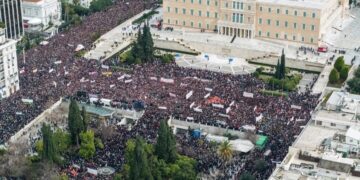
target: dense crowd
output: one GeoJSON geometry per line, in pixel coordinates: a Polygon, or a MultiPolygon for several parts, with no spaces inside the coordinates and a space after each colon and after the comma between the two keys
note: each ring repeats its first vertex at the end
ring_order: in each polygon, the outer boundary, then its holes
{"type": "Polygon", "coordinates": [[[198,170],[208,174],[214,169],[222,169],[224,179],[238,176],[245,171],[253,173],[257,179],[264,179],[269,176],[277,161],[281,161],[287,152],[288,148],[310,118],[311,113],[318,101],[318,96],[309,92],[303,93],[292,92],[288,97],[273,97],[261,94],[262,89],[267,88],[266,84],[251,75],[232,75],[200,70],[181,68],[174,63],[166,64],[155,62],[135,66],[130,73],[110,69],[107,65],[102,65],[97,62],[74,57],[74,49],[79,44],[91,49],[91,36],[93,32],[105,33],[122,21],[142,11],[144,7],[141,0],[136,1],[132,0],[128,4],[122,1],[102,12],[95,13],[85,18],[81,24],[50,39],[48,45],[33,48],[25,53],[26,62],[19,62],[21,90],[10,97],[0,102],[0,144],[6,142],[13,134],[62,97],[81,91],[103,98],[126,102],[137,100],[144,101],[147,107],[143,116],[130,131],[118,127],[115,135],[104,140],[105,148],[97,151],[96,155],[91,161],[83,162],[78,159],[70,159],[71,163],[81,163],[88,167],[101,167],[107,165],[119,170],[124,162],[124,154],[125,142],[136,135],[140,135],[150,142],[155,142],[160,119],[167,119],[171,116],[177,119],[240,130],[245,125],[254,125],[258,133],[268,136],[270,140],[266,148],[273,152],[265,158],[270,166],[264,173],[256,173],[253,168],[255,160],[263,156],[263,150],[255,150],[247,154],[236,154],[233,160],[225,165],[218,157],[213,155],[209,143],[198,144],[199,140],[195,140],[191,138],[178,138],[178,143],[185,147],[181,152],[195,158],[198,162],[198,170]],[[33,104],[24,104],[21,99],[33,99],[33,104]],[[292,105],[302,108],[294,108],[292,105]]]}

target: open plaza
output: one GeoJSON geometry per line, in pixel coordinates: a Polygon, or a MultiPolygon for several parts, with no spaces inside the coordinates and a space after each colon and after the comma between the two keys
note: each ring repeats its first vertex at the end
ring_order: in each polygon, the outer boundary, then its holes
{"type": "MultiPolygon", "coordinates": [[[[0,147],[13,151],[14,155],[37,156],[36,143],[42,139],[41,128],[43,123],[49,124],[52,130],[69,131],[68,122],[70,100],[76,100],[79,109],[85,108],[90,120],[88,126],[103,143],[103,148],[96,148],[94,156],[88,159],[71,154],[65,156],[63,165],[55,170],[59,173],[67,175],[74,179],[113,179],[116,174],[125,172],[127,141],[140,135],[148,144],[156,144],[161,121],[165,121],[175,138],[177,153],[194,159],[198,179],[243,179],[246,173],[255,179],[287,180],[310,179],[360,179],[360,156],[358,116],[359,96],[346,93],[346,82],[355,76],[356,69],[360,62],[360,40],[358,35],[360,27],[360,7],[349,8],[347,1],[323,0],[310,1],[268,0],[246,1],[211,0],[165,0],[160,7],[140,1],[126,1],[116,2],[106,10],[90,14],[81,23],[59,33],[40,45],[18,54],[19,79],[20,89],[0,101],[0,147]],[[150,61],[129,65],[122,59],[125,53],[132,53],[140,32],[149,27],[156,55],[150,61]],[[342,56],[349,71],[348,79],[338,86],[330,86],[329,77],[337,58],[342,56]],[[225,162],[213,147],[228,141],[233,151],[231,159],[225,162]],[[276,90],[274,83],[284,60],[283,80],[294,80],[295,84],[279,84],[276,90]],[[171,55],[173,61],[166,63],[159,61],[165,55],[171,55]],[[142,23],[135,23],[150,13],[154,13],[142,23]],[[266,167],[260,168],[259,161],[266,167]],[[94,33],[100,35],[94,40],[94,33]]],[[[0,167],[0,173],[11,171],[5,168],[10,164],[4,163],[0,167]]]]}

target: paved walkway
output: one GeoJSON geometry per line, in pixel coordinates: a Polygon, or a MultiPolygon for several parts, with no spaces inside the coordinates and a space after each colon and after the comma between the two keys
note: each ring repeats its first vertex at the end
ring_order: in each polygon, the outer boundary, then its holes
{"type": "Polygon", "coordinates": [[[235,75],[240,74],[244,74],[253,73],[256,69],[256,67],[252,65],[247,63],[244,59],[238,58],[229,57],[210,54],[206,54],[207,58],[206,59],[205,54],[202,54],[198,56],[184,55],[179,55],[181,56],[176,58],[176,62],[179,66],[197,69],[204,69],[212,71],[233,74],[235,75]],[[232,59],[231,63],[228,59],[232,59]]]}
{"type": "Polygon", "coordinates": [[[133,39],[138,30],[136,27],[132,25],[132,22],[140,17],[145,13],[149,12],[151,10],[146,10],[129,19],[123,23],[119,25],[110,31],[101,36],[98,40],[95,41],[94,46],[91,50],[84,55],[85,58],[89,59],[104,60],[130,45],[132,41],[132,37],[133,39]]]}

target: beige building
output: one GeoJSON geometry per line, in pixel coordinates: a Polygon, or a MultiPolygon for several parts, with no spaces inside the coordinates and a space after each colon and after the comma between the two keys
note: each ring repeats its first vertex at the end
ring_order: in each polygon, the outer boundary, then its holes
{"type": "Polygon", "coordinates": [[[163,0],[163,17],[165,26],[183,27],[208,31],[214,31],[220,34],[230,36],[235,36],[243,38],[263,38],[275,40],[283,40],[318,45],[321,41],[323,35],[336,17],[343,15],[345,8],[348,4],[348,0],[163,0]]]}

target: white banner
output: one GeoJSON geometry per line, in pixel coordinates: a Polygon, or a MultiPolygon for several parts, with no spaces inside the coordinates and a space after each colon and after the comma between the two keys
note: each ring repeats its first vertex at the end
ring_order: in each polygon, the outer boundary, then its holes
{"type": "Polygon", "coordinates": [[[212,92],[214,90],[211,88],[205,88],[206,91],[212,92]]]}
{"type": "Polygon", "coordinates": [[[129,83],[132,82],[132,79],[128,80],[125,80],[125,83],[129,83]]]}
{"type": "Polygon", "coordinates": [[[186,94],[186,99],[188,99],[193,95],[193,91],[190,91],[190,92],[186,94]]]}
{"type": "Polygon", "coordinates": [[[111,88],[115,87],[115,84],[111,84],[110,87],[111,88]]]}
{"type": "Polygon", "coordinates": [[[192,108],[195,104],[195,102],[193,102],[192,104],[191,102],[190,108],[192,108]]]}
{"type": "Polygon", "coordinates": [[[187,120],[193,121],[195,119],[192,117],[187,117],[187,120]]]}
{"type": "Polygon", "coordinates": [[[150,77],[151,80],[153,80],[157,81],[157,78],[155,77],[150,77]]]}
{"type": "Polygon", "coordinates": [[[243,92],[243,95],[244,97],[253,98],[253,93],[243,92]]]}
{"type": "Polygon", "coordinates": [[[256,116],[256,122],[257,122],[261,120],[262,120],[263,116],[261,113],[257,118],[256,116]]]}
{"type": "Polygon", "coordinates": [[[230,118],[230,116],[225,114],[219,113],[219,116],[227,118],[230,118]]]}
{"type": "Polygon", "coordinates": [[[71,81],[66,85],[69,86],[71,85],[71,81]]]}
{"type": "Polygon", "coordinates": [[[176,97],[176,94],[170,93],[169,92],[170,97],[176,97]]]}
{"type": "Polygon", "coordinates": [[[109,69],[109,66],[105,65],[101,65],[101,68],[105,69],[109,69]]]}
{"type": "Polygon", "coordinates": [[[53,68],[49,70],[49,73],[53,72],[55,70],[53,68]]]}
{"type": "Polygon", "coordinates": [[[224,105],[220,104],[212,104],[213,107],[220,108],[224,108],[224,105]]]}
{"type": "Polygon", "coordinates": [[[168,108],[164,106],[159,106],[158,109],[165,110],[168,108]]]}
{"type": "Polygon", "coordinates": [[[226,107],[226,114],[228,114],[230,112],[231,108],[232,107],[228,107],[227,109],[226,107]]]}
{"type": "Polygon", "coordinates": [[[232,101],[229,106],[230,106],[230,107],[234,105],[235,101],[232,101]]]}
{"type": "Polygon", "coordinates": [[[302,106],[295,105],[291,105],[291,108],[295,109],[299,109],[300,111],[301,107],[302,106]]]}
{"type": "Polygon", "coordinates": [[[181,87],[187,87],[188,84],[181,83],[180,86],[181,87]]]}
{"type": "Polygon", "coordinates": [[[200,112],[203,112],[202,109],[198,108],[194,108],[194,111],[202,113],[200,112]]]}
{"type": "Polygon", "coordinates": [[[58,64],[57,65],[62,63],[62,61],[55,61],[54,64],[58,64]]]}
{"type": "Polygon", "coordinates": [[[35,69],[31,72],[36,73],[37,71],[37,69],[35,69]]]}
{"type": "Polygon", "coordinates": [[[204,98],[205,99],[209,97],[210,95],[210,93],[209,93],[205,95],[204,98]]]}
{"type": "Polygon", "coordinates": [[[172,79],[160,78],[160,82],[169,83],[174,83],[174,80],[172,79]]]}

